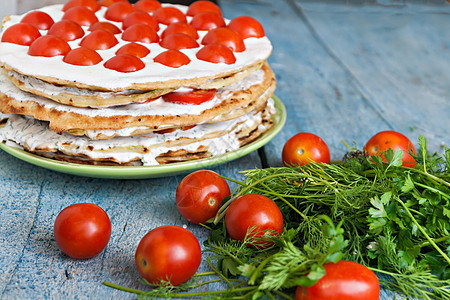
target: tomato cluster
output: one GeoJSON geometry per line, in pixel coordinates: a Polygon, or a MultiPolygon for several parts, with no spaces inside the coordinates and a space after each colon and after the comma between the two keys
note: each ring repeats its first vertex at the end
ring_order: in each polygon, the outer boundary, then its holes
{"type": "MultiPolygon", "coordinates": [[[[94,51],[79,50],[70,53],[70,58],[62,60],[67,63],[80,66],[91,66],[101,62],[97,51],[109,49],[119,43],[118,39],[132,43],[142,43],[143,44],[159,43],[160,46],[168,50],[156,56],[153,61],[174,69],[189,64],[191,60],[183,52],[175,52],[183,49],[199,48],[196,58],[203,61],[213,63],[233,64],[236,60],[234,53],[245,51],[244,39],[255,37],[257,38],[263,37],[265,34],[261,24],[256,20],[246,16],[231,20],[227,27],[220,8],[216,4],[209,1],[197,1],[191,4],[185,14],[176,7],[163,6],[156,0],[141,0],[134,4],[124,0],[70,0],[62,7],[63,14],[62,19],[56,22],[46,13],[41,11],[33,11],[25,15],[18,24],[13,25],[5,30],[1,41],[31,47],[28,53],[31,56],[44,56],[44,57],[66,55],[71,49],[67,42],[81,39],[79,46],[88,48],[94,51]],[[99,21],[98,13],[102,6],[107,7],[103,16],[106,21],[99,21]],[[198,31],[209,31],[202,40],[199,39],[198,31]],[[159,35],[160,24],[168,27],[159,35]],[[46,38],[40,38],[42,33],[39,30],[47,30],[46,38]],[[121,29],[113,23],[122,23],[121,29]]],[[[119,72],[134,72],[146,65],[140,60],[148,54],[142,54],[144,51],[140,50],[136,53],[134,51],[119,53],[118,56],[107,60],[104,64],[105,67],[119,72]],[[129,54],[135,56],[137,59],[130,59],[119,54],[129,54]],[[123,67],[125,64],[133,64],[126,68],[123,67]]]]}
{"type": "MultiPolygon", "coordinates": [[[[312,133],[305,132],[301,132],[288,139],[283,148],[282,153],[282,161],[285,166],[301,166],[313,162],[330,164],[330,152],[326,143],[318,136],[312,133]]],[[[399,150],[402,150],[402,165],[408,167],[413,167],[416,165],[415,156],[417,156],[415,147],[411,141],[403,134],[392,130],[388,130],[379,132],[370,138],[363,147],[363,153],[367,156],[379,156],[386,162],[385,153],[390,148],[394,153],[399,150]]]]}

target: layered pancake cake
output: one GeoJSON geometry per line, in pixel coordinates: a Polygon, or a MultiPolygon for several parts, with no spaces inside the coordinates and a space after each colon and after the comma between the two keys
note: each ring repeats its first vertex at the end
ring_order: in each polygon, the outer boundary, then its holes
{"type": "Polygon", "coordinates": [[[164,4],[154,0],[141,0],[133,4],[123,1],[70,0],[63,5],[52,5],[20,15],[8,16],[2,22],[0,49],[0,141],[42,156],[76,163],[106,165],[156,165],[205,158],[236,150],[254,140],[271,128],[276,112],[272,98],[275,88],[275,76],[267,62],[273,48],[259,21],[245,15],[229,20],[223,17],[218,5],[208,1],[198,1],[188,6],[164,4]]]}

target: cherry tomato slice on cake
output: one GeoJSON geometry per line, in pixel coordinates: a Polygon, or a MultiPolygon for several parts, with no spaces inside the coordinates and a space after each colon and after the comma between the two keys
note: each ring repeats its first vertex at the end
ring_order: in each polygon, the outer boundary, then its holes
{"type": "Polygon", "coordinates": [[[23,23],[18,23],[7,28],[2,35],[1,42],[17,44],[18,45],[28,46],[32,44],[35,40],[41,36],[40,31],[35,27],[29,24],[23,23]]]}
{"type": "Polygon", "coordinates": [[[28,13],[22,18],[20,22],[22,23],[26,23],[35,26],[37,29],[42,30],[47,30],[55,23],[51,16],[44,12],[40,11],[33,11],[28,13]]]}
{"type": "Polygon", "coordinates": [[[167,49],[179,50],[184,49],[190,49],[199,47],[199,45],[195,39],[190,36],[183,33],[176,33],[169,35],[162,39],[160,43],[160,46],[167,49]]]}
{"type": "Polygon", "coordinates": [[[100,0],[98,1],[101,6],[108,7],[115,3],[120,2],[128,2],[128,0],[100,0]]]}
{"type": "Polygon", "coordinates": [[[188,9],[186,13],[187,16],[194,16],[200,13],[205,12],[212,12],[222,16],[222,14],[221,10],[218,5],[212,2],[208,1],[203,1],[199,0],[201,1],[196,1],[189,5],[188,9]]]}
{"type": "Polygon", "coordinates": [[[104,67],[113,70],[124,73],[128,73],[137,71],[142,69],[146,66],[145,65],[138,57],[132,55],[126,54],[120,54],[111,58],[107,61],[105,62],[104,67]]]}
{"type": "Polygon", "coordinates": [[[150,50],[146,47],[140,44],[136,43],[128,43],[130,44],[126,44],[118,49],[115,54],[117,55],[120,54],[129,54],[137,57],[142,58],[146,56],[150,53],[150,50]]]}
{"type": "Polygon", "coordinates": [[[290,138],[285,144],[282,151],[282,160],[284,165],[287,166],[304,165],[313,162],[330,163],[330,154],[329,149],[326,143],[318,136],[311,133],[303,132],[295,135],[290,138]]]}
{"type": "Polygon", "coordinates": [[[50,35],[46,35],[38,38],[31,44],[28,50],[28,54],[32,56],[36,56],[51,57],[67,54],[71,49],[67,42],[64,40],[55,36],[50,35]]]}
{"type": "Polygon", "coordinates": [[[410,167],[414,167],[416,163],[415,159],[409,154],[410,150],[416,156],[416,150],[413,144],[406,136],[401,133],[390,130],[386,131],[382,131],[376,134],[369,139],[363,148],[363,152],[368,156],[380,155],[383,161],[386,161],[383,152],[391,148],[394,152],[399,149],[403,151],[402,166],[410,167]]]}
{"type": "Polygon", "coordinates": [[[200,265],[202,256],[200,245],[196,237],[188,230],[178,226],[167,225],[158,227],[147,233],[141,240],[135,252],[135,263],[141,276],[150,283],[155,284],[169,281],[172,285],[177,286],[187,282],[196,272],[200,265]]]}
{"type": "Polygon", "coordinates": [[[73,21],[69,20],[62,20],[52,25],[47,34],[49,35],[53,35],[62,39],[66,41],[70,41],[78,39],[83,37],[85,33],[81,26],[77,23],[73,21]]]}
{"type": "Polygon", "coordinates": [[[127,16],[123,21],[123,28],[124,30],[135,24],[143,24],[148,25],[154,29],[155,31],[159,31],[159,26],[157,21],[151,16],[148,13],[140,11],[135,11],[127,16]]]}
{"type": "Polygon", "coordinates": [[[100,21],[91,25],[88,29],[88,31],[103,30],[111,32],[113,34],[118,34],[122,32],[122,30],[120,29],[115,25],[109,22],[105,21],[100,21]]]}
{"type": "Polygon", "coordinates": [[[80,43],[80,46],[86,47],[95,50],[106,50],[111,48],[118,44],[118,40],[116,38],[111,32],[103,30],[95,30],[90,33],[83,38],[80,43]]]}
{"type": "Polygon", "coordinates": [[[189,24],[191,25],[198,30],[202,30],[204,31],[209,30],[220,27],[224,27],[226,25],[224,20],[222,16],[215,13],[209,12],[201,12],[193,17],[189,24]]]}
{"type": "Polygon", "coordinates": [[[118,22],[122,22],[127,16],[135,11],[135,8],[130,3],[126,2],[116,2],[118,3],[114,3],[108,7],[105,13],[104,17],[108,20],[118,22]]]}
{"type": "Polygon", "coordinates": [[[153,12],[153,17],[160,23],[167,25],[178,22],[187,22],[186,17],[183,12],[182,12],[178,9],[174,7],[161,7],[159,8],[153,12]]]}
{"type": "Polygon", "coordinates": [[[138,0],[134,5],[135,9],[141,11],[148,12],[152,12],[161,7],[161,3],[159,1],[153,0],[138,0]]]}
{"type": "Polygon", "coordinates": [[[62,9],[63,13],[64,12],[73,7],[79,6],[83,6],[88,8],[92,10],[93,12],[97,12],[101,7],[101,5],[95,0],[71,0],[65,3],[62,9]]]}
{"type": "Polygon", "coordinates": [[[219,44],[210,44],[203,47],[197,52],[196,57],[201,60],[213,63],[218,63],[233,64],[236,62],[236,58],[234,55],[232,50],[226,46],[219,44]]]}
{"type": "Polygon", "coordinates": [[[264,237],[268,235],[275,236],[281,235],[283,228],[283,217],[280,210],[274,201],[265,196],[257,194],[244,194],[244,195],[237,197],[230,205],[225,216],[225,223],[227,231],[231,238],[235,240],[243,241],[247,234],[247,232],[250,236],[250,244],[257,248],[265,248],[271,246],[273,242],[264,240],[264,237]]]}
{"type": "Polygon", "coordinates": [[[176,191],[176,205],[181,214],[189,221],[196,224],[204,223],[215,216],[223,200],[230,196],[230,189],[226,180],[222,178],[215,172],[208,170],[200,170],[192,173],[183,178],[179,184],[176,191]]]}
{"type": "Polygon", "coordinates": [[[157,55],[154,59],[155,62],[162,64],[169,67],[176,68],[186,65],[190,63],[190,60],[188,56],[181,52],[177,50],[167,50],[157,55]]]}
{"type": "Polygon", "coordinates": [[[201,42],[203,45],[214,44],[220,44],[228,47],[234,52],[243,52],[246,48],[242,38],[238,33],[230,29],[223,27],[219,27],[221,28],[216,28],[209,31],[204,37],[201,42]]]}
{"type": "Polygon", "coordinates": [[[73,258],[84,259],[94,257],[104,250],[110,240],[111,232],[111,223],[109,218],[105,211],[100,207],[94,204],[88,203],[79,203],[67,207],[62,210],[55,219],[54,228],[54,234],[57,245],[64,253],[73,258]]]}
{"type": "Polygon", "coordinates": [[[228,28],[235,31],[241,35],[244,40],[251,37],[260,38],[266,36],[262,25],[255,19],[251,17],[247,16],[240,16],[232,19],[228,25],[228,28]]]}
{"type": "Polygon", "coordinates": [[[164,101],[177,104],[191,104],[198,105],[205,102],[209,101],[213,99],[216,93],[216,89],[210,89],[206,90],[202,89],[194,90],[184,92],[184,91],[177,92],[173,92],[163,95],[162,97],[164,101]]]}
{"type": "Polygon", "coordinates": [[[349,261],[340,261],[336,263],[328,263],[324,265],[326,273],[317,283],[310,287],[306,287],[298,286],[295,293],[295,300],[327,300],[331,299],[340,300],[378,300],[380,293],[379,281],[377,277],[371,270],[364,266],[355,262],[349,261]]]}
{"type": "Polygon", "coordinates": [[[159,37],[156,31],[150,26],[143,24],[136,24],[129,27],[124,31],[122,35],[122,39],[126,41],[133,42],[151,43],[155,43],[159,42],[159,37]]]}
{"type": "Polygon", "coordinates": [[[80,48],[73,49],[66,54],[63,59],[63,61],[69,64],[83,66],[90,66],[95,65],[101,62],[102,60],[101,56],[95,51],[89,48],[83,47],[78,47],[80,48]]]}
{"type": "Polygon", "coordinates": [[[67,19],[75,22],[82,26],[89,26],[99,21],[97,17],[93,11],[86,7],[80,6],[76,6],[78,7],[73,7],[67,10],[64,14],[62,18],[63,20],[67,19]]]}
{"type": "Polygon", "coordinates": [[[177,22],[171,24],[162,32],[161,37],[163,39],[167,36],[171,34],[178,33],[182,33],[186,34],[190,36],[196,40],[199,38],[198,32],[197,31],[193,26],[186,23],[181,22],[177,22]]]}

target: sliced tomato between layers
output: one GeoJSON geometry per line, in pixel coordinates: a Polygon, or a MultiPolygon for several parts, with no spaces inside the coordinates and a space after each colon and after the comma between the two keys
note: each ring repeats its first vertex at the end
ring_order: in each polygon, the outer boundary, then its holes
{"type": "Polygon", "coordinates": [[[216,89],[194,89],[187,91],[177,91],[166,94],[162,96],[163,100],[167,102],[178,104],[191,104],[198,105],[211,100],[215,97],[216,93],[216,89]]]}

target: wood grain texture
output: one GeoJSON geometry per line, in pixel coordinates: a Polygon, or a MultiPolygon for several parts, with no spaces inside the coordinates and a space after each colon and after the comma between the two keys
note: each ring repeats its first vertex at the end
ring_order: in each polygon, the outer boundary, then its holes
{"type": "MultiPolygon", "coordinates": [[[[251,15],[262,23],[275,48],[269,61],[277,76],[278,84],[276,93],[287,107],[288,121],[280,134],[264,148],[270,166],[281,165],[281,150],[285,141],[298,131],[310,131],[322,136],[329,145],[334,159],[340,159],[346,150],[341,141],[356,142],[360,148],[372,134],[384,129],[400,130],[415,141],[420,133],[427,137],[432,151],[440,151],[441,142],[450,145],[450,9],[448,5],[392,4],[350,5],[348,1],[332,5],[324,1],[264,0],[228,0],[219,2],[227,19],[242,15],[251,15]]],[[[133,288],[147,288],[139,283],[139,276],[134,265],[134,252],[141,237],[151,229],[164,224],[186,225],[202,242],[208,235],[205,229],[187,223],[176,209],[174,198],[176,186],[184,175],[157,179],[137,180],[111,180],[80,177],[58,173],[28,164],[0,151],[0,298],[7,299],[133,299],[133,295],[107,288],[100,283],[105,280],[133,288]],[[87,260],[70,259],[58,250],[53,235],[53,223],[58,213],[66,206],[82,202],[99,204],[110,216],[112,223],[112,238],[105,251],[95,258],[87,260]]],[[[240,170],[263,166],[257,152],[243,158],[213,168],[217,173],[241,180],[240,170]]],[[[393,298],[383,291],[383,299],[393,298]]],[[[208,270],[204,262],[200,270],[208,270]]]]}

